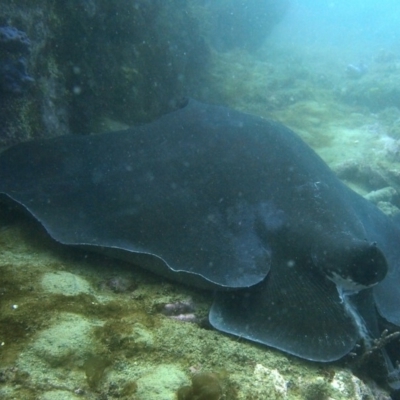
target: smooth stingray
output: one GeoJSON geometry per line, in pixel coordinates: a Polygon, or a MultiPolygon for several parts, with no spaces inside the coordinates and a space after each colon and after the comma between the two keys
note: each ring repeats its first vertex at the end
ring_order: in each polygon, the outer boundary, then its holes
{"type": "Polygon", "coordinates": [[[400,231],[396,224],[373,205],[341,183],[317,154],[289,129],[278,123],[238,112],[228,108],[202,104],[191,99],[187,106],[148,124],[122,131],[92,136],[67,136],[19,144],[0,155],[0,194],[23,207],[41,223],[52,238],[63,244],[82,246],[135,262],[157,273],[189,284],[212,289],[217,293],[209,316],[211,324],[217,329],[277,348],[305,359],[325,362],[339,359],[351,351],[359,339],[379,336],[378,317],[400,327],[400,231]]]}

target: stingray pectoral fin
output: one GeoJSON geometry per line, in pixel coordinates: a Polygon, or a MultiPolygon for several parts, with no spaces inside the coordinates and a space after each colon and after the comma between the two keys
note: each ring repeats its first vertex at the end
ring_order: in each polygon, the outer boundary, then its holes
{"type": "MultiPolygon", "coordinates": [[[[233,172],[234,168],[242,168],[243,156],[234,152],[227,162],[220,159],[230,153],[229,125],[223,117],[217,132],[207,130],[208,113],[202,120],[206,126],[199,125],[192,113],[202,116],[204,107],[194,102],[194,107],[163,117],[161,121],[124,131],[94,136],[69,136],[23,143],[2,153],[0,159],[0,194],[24,208],[40,222],[52,238],[63,244],[80,246],[97,251],[102,251],[133,262],[143,254],[145,268],[189,284],[234,288],[250,287],[262,281],[270,270],[270,249],[258,236],[254,227],[267,202],[254,201],[253,191],[259,192],[261,177],[255,177],[251,169],[233,172]],[[243,197],[243,182],[250,187],[248,199],[243,197]],[[147,263],[148,256],[154,256],[154,262],[147,263]]],[[[279,224],[279,218],[271,213],[269,225],[279,224]]],[[[218,121],[221,117],[218,112],[210,116],[218,121]]],[[[249,150],[249,156],[252,161],[255,155],[249,150]]]]}
{"type": "Polygon", "coordinates": [[[210,322],[216,329],[276,348],[294,355],[313,361],[326,362],[337,360],[351,351],[358,339],[359,335],[352,317],[348,315],[333,283],[309,269],[299,270],[295,267],[285,266],[273,268],[267,278],[257,288],[231,292],[218,292],[210,313],[210,322]]]}

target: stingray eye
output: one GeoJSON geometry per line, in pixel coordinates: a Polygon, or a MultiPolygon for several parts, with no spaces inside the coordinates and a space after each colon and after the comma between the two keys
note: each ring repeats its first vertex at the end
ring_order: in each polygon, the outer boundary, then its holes
{"type": "Polygon", "coordinates": [[[349,278],[355,282],[367,287],[375,284],[381,281],[386,275],[388,268],[386,259],[381,251],[375,243],[370,244],[366,243],[366,245],[362,246],[352,253],[349,259],[348,272],[349,270],[349,278]]]}
{"type": "Polygon", "coordinates": [[[382,280],[386,275],[388,268],[386,259],[376,243],[369,243],[365,240],[356,239],[345,236],[341,238],[336,238],[336,246],[328,245],[324,242],[315,246],[312,258],[315,265],[331,280],[338,286],[350,292],[355,292],[367,288],[376,284],[382,280]]]}

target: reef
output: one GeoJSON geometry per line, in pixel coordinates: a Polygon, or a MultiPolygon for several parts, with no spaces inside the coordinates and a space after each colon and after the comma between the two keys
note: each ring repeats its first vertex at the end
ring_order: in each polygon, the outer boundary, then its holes
{"type": "Polygon", "coordinates": [[[26,59],[22,57],[16,60],[6,59],[0,62],[0,91],[3,95],[7,93],[16,94],[22,94],[28,89],[30,85],[34,80],[27,72],[27,66],[26,59]]]}
{"type": "Polygon", "coordinates": [[[29,100],[25,96],[29,90],[33,85],[34,79],[28,74],[28,59],[31,53],[31,42],[26,33],[10,25],[0,26],[0,117],[2,121],[2,125],[0,129],[0,144],[8,144],[9,140],[13,138],[15,132],[21,125],[19,120],[22,113],[18,112],[25,108],[29,100]]]}
{"type": "Polygon", "coordinates": [[[84,134],[104,130],[100,122],[105,118],[129,125],[150,120],[179,106],[179,100],[193,90],[205,69],[209,55],[209,50],[198,29],[199,23],[187,3],[179,0],[168,2],[150,2],[146,0],[111,2],[104,0],[81,1],[75,0],[66,3],[41,0],[33,4],[18,0],[4,5],[0,14],[0,91],[8,97],[1,105],[0,114],[3,122],[0,131],[0,148],[25,140],[37,137],[47,137],[73,133],[84,134]]]}
{"type": "Polygon", "coordinates": [[[12,26],[0,26],[0,92],[3,97],[3,101],[5,101],[4,96],[8,94],[23,94],[34,80],[27,72],[27,61],[26,57],[30,54],[31,43],[25,32],[19,30],[12,26]]]}
{"type": "Polygon", "coordinates": [[[25,32],[23,32],[14,27],[10,26],[2,26],[0,29],[0,50],[1,50],[10,54],[14,53],[18,53],[29,54],[30,50],[31,43],[25,32]]]}

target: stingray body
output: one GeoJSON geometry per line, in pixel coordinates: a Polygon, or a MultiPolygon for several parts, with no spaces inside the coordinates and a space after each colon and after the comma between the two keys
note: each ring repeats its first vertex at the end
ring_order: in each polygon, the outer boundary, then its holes
{"type": "Polygon", "coordinates": [[[374,206],[341,183],[322,160],[295,134],[283,125],[222,107],[207,105],[191,100],[187,106],[148,124],[123,131],[93,136],[70,136],[19,144],[0,155],[0,193],[7,199],[19,204],[41,223],[52,238],[66,245],[82,246],[136,262],[158,274],[190,284],[213,289],[215,298],[210,314],[210,322],[217,329],[277,348],[306,359],[325,362],[338,359],[350,352],[360,338],[379,336],[377,320],[381,317],[394,325],[400,326],[400,231],[392,221],[374,206]]]}

